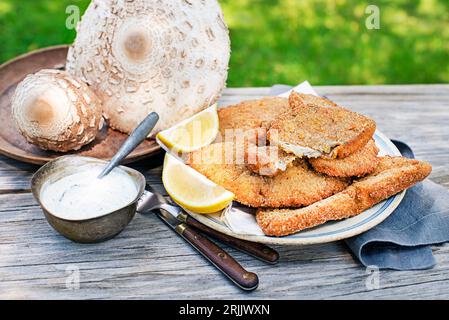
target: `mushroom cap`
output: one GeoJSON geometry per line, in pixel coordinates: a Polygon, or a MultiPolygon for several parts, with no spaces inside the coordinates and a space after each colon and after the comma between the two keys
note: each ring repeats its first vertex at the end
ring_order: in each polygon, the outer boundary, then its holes
{"type": "Polygon", "coordinates": [[[129,134],[149,113],[154,111],[159,114],[160,120],[153,133],[166,129],[197,113],[216,101],[225,86],[230,55],[230,44],[229,33],[220,7],[216,0],[93,0],[78,27],[77,37],[68,54],[67,63],[68,72],[86,81],[102,99],[106,117],[113,128],[129,134]]]}
{"type": "Polygon", "coordinates": [[[12,114],[16,124],[23,136],[31,143],[36,145],[42,149],[63,152],[79,149],[94,140],[97,134],[102,128],[104,121],[102,117],[102,106],[100,101],[93,91],[86,84],[63,71],[46,69],[27,76],[17,87],[12,99],[12,114]]]}

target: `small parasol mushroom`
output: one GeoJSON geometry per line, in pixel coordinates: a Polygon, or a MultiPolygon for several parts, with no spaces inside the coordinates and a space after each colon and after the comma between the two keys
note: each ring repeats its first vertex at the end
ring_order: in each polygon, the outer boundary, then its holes
{"type": "Polygon", "coordinates": [[[51,70],[42,70],[35,74],[28,75],[18,86],[12,99],[12,115],[19,129],[28,142],[36,145],[42,149],[63,152],[79,149],[92,141],[103,126],[102,107],[100,100],[86,84],[70,76],[65,71],[51,70]]]}
{"type": "Polygon", "coordinates": [[[154,133],[167,128],[197,113],[216,101],[225,86],[230,55],[230,44],[229,33],[220,7],[216,0],[93,0],[78,27],[78,35],[68,54],[67,65],[68,72],[87,82],[104,102],[105,116],[113,128],[129,134],[149,113],[155,111],[160,115],[160,121],[155,129],[154,133]]]}

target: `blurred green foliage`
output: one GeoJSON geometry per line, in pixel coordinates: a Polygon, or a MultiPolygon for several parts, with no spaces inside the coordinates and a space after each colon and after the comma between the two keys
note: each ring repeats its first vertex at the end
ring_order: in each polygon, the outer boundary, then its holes
{"type": "MultiPolygon", "coordinates": [[[[370,84],[393,83],[428,83],[449,82],[449,0],[397,0],[393,1],[317,0],[220,0],[231,32],[233,50],[228,85],[233,86],[260,86],[281,83],[294,84],[306,79],[315,84],[370,84]],[[365,9],[370,3],[380,7],[381,19],[380,30],[368,30],[365,25],[366,16],[365,9]]],[[[78,5],[83,12],[90,0],[0,0],[0,63],[17,55],[40,47],[72,42],[76,31],[65,28],[66,6],[73,4],[78,5]]]]}

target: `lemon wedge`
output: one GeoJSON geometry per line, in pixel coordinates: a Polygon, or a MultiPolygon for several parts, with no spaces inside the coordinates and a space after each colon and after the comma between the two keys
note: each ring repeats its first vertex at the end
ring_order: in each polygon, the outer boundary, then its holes
{"type": "Polygon", "coordinates": [[[162,178],[164,186],[168,193],[174,201],[182,207],[195,213],[207,214],[217,212],[222,210],[230,204],[234,198],[234,194],[211,181],[204,176],[182,162],[173,156],[167,153],[164,162],[162,178]]]}
{"type": "Polygon", "coordinates": [[[215,103],[214,105],[192,117],[167,130],[160,132],[157,137],[166,147],[175,152],[191,152],[202,148],[212,143],[217,137],[219,130],[219,121],[217,111],[217,106],[215,103]]]}

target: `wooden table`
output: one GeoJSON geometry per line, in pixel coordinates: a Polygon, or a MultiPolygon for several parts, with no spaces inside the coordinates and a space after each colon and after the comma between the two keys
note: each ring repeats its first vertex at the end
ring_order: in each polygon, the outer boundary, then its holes
{"type": "MultiPolygon", "coordinates": [[[[59,235],[48,225],[30,192],[29,181],[37,167],[25,164],[0,156],[0,298],[75,299],[143,298],[147,299],[216,299],[263,299],[267,298],[300,299],[344,299],[449,298],[449,245],[440,245],[433,248],[438,264],[431,270],[411,272],[381,271],[379,275],[379,290],[365,285],[370,273],[356,261],[342,242],[302,247],[276,247],[282,258],[278,265],[270,266],[233,250],[229,251],[246,267],[260,276],[259,290],[249,294],[242,292],[230,283],[187,244],[153,216],[137,216],[123,233],[108,242],[92,245],[75,244],[59,235]],[[79,290],[73,280],[79,276],[79,290]]],[[[413,85],[407,86],[351,86],[317,87],[318,92],[345,106],[373,117],[382,131],[392,138],[403,140],[411,145],[419,159],[430,161],[434,167],[431,179],[449,188],[449,85],[413,85]]],[[[246,99],[257,98],[268,94],[269,88],[227,89],[220,104],[226,105],[246,99]]],[[[148,181],[161,190],[161,156],[138,163],[134,166],[146,174],[148,181]]]]}

